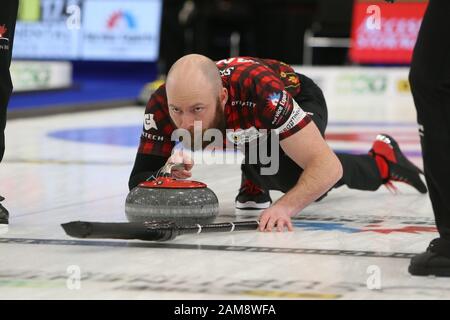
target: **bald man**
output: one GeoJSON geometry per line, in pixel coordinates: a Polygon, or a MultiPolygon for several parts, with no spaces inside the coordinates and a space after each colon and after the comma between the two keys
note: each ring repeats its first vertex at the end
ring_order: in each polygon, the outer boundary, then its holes
{"type": "MultiPolygon", "coordinates": [[[[268,141],[279,141],[272,151],[278,151],[278,170],[271,174],[264,174],[262,169],[268,166],[258,158],[256,163],[252,161],[250,152],[245,152],[245,159],[241,166],[242,175],[241,186],[236,199],[236,209],[245,212],[262,211],[260,218],[260,231],[292,229],[291,217],[297,214],[314,201],[324,196],[331,188],[346,185],[350,188],[365,190],[377,190],[382,184],[392,188],[392,181],[403,181],[424,194],[427,190],[420,177],[420,170],[407,160],[392,137],[380,133],[367,155],[334,154],[325,141],[324,137],[327,121],[327,106],[321,90],[313,81],[304,75],[296,73],[290,66],[280,61],[247,57],[237,57],[214,62],[202,55],[188,55],[178,60],[169,71],[167,81],[151,97],[146,108],[143,129],[135,162],[129,181],[130,189],[153,176],[170,158],[175,145],[172,134],[180,128],[189,131],[195,146],[195,123],[201,123],[203,133],[209,129],[219,129],[223,134],[223,146],[231,143],[239,145],[246,151],[251,150],[245,146],[253,141],[274,148],[268,141]],[[269,190],[278,190],[286,193],[272,205],[269,190]],[[230,129],[234,134],[226,134],[230,129]]],[[[193,164],[190,159],[182,157],[185,168],[172,174],[178,178],[190,178],[193,164]]]]}

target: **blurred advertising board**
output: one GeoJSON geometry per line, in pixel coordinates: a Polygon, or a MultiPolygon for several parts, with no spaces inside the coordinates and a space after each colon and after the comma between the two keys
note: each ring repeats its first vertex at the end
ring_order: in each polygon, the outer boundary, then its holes
{"type": "Polygon", "coordinates": [[[374,63],[399,64],[409,64],[411,60],[414,47],[423,17],[428,1],[412,0],[398,0],[392,4],[381,1],[356,0],[354,6],[352,28],[350,56],[350,60],[356,63],[370,64],[374,63]]]}
{"type": "Polygon", "coordinates": [[[154,61],[158,58],[162,0],[27,0],[20,3],[13,53],[15,59],[58,59],[63,60],[154,61]]]}

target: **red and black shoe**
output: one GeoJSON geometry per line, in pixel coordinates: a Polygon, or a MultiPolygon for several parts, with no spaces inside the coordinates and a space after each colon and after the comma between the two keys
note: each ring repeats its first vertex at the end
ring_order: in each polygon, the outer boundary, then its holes
{"type": "Polygon", "coordinates": [[[379,134],[373,144],[372,148],[368,153],[375,158],[379,170],[385,186],[391,191],[396,191],[395,186],[391,183],[394,181],[403,182],[409,184],[421,193],[427,193],[427,188],[421,179],[420,175],[424,172],[407,159],[400,149],[398,143],[390,136],[386,134],[379,134]]]}
{"type": "Polygon", "coordinates": [[[263,210],[271,206],[272,201],[270,195],[268,191],[261,188],[248,179],[243,179],[239,192],[235,200],[236,208],[236,213],[244,213],[250,211],[263,210]]]}

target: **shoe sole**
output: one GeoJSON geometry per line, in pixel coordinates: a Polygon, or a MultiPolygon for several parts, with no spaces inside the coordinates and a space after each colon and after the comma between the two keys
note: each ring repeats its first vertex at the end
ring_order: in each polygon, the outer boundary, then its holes
{"type": "Polygon", "coordinates": [[[260,203],[258,204],[253,201],[249,201],[244,203],[236,202],[235,213],[236,215],[249,216],[255,216],[255,217],[259,216],[261,212],[270,207],[271,203],[271,202],[260,203]]]}
{"type": "Polygon", "coordinates": [[[251,210],[258,210],[265,209],[269,207],[270,207],[271,202],[257,203],[254,201],[248,201],[244,203],[238,202],[236,202],[236,209],[251,210]]]}
{"type": "Polygon", "coordinates": [[[241,209],[235,208],[235,215],[241,217],[250,217],[255,218],[259,217],[264,210],[265,209],[241,209]]]}
{"type": "Polygon", "coordinates": [[[410,265],[408,269],[409,273],[414,276],[427,276],[446,277],[450,277],[450,269],[448,268],[430,268],[414,267],[410,265]]]}
{"type": "Polygon", "coordinates": [[[0,224],[0,235],[3,234],[4,234],[8,233],[9,229],[9,225],[7,224],[0,224]]]}

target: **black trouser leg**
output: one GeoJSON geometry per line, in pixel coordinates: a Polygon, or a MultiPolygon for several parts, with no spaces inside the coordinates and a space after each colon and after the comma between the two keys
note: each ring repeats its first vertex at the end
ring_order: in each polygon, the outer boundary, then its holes
{"type": "MultiPolygon", "coordinates": [[[[345,185],[352,189],[371,191],[377,190],[383,183],[377,167],[373,157],[366,155],[337,154],[338,157],[343,167],[343,176],[334,187],[335,188],[345,185]]],[[[242,164],[241,169],[246,178],[249,179],[256,184],[266,190],[276,190],[286,192],[296,185],[303,170],[280,149],[279,154],[279,171],[274,175],[261,175],[261,166],[257,164],[242,164]]]]}
{"type": "Polygon", "coordinates": [[[382,179],[375,161],[373,157],[369,155],[360,155],[342,154],[336,153],[343,167],[343,177],[339,180],[335,186],[335,188],[345,185],[352,189],[375,191],[384,183],[382,179]]]}
{"type": "Polygon", "coordinates": [[[0,11],[0,80],[0,161],[2,160],[5,148],[5,141],[4,132],[6,124],[7,107],[12,90],[12,84],[9,70],[12,52],[14,31],[17,17],[18,4],[18,0],[2,0],[0,11]]]}
{"type": "Polygon", "coordinates": [[[259,164],[249,164],[243,163],[241,166],[242,174],[248,179],[265,190],[277,190],[285,193],[291,189],[297,182],[303,170],[279,148],[279,170],[273,175],[262,175],[261,172],[262,166],[259,164]]]}
{"type": "Polygon", "coordinates": [[[414,51],[409,78],[417,112],[419,125],[423,127],[421,134],[421,141],[424,165],[424,170],[438,230],[442,238],[450,240],[450,20],[447,16],[450,12],[450,0],[431,0],[425,14],[414,51]]]}
{"type": "MultiPolygon", "coordinates": [[[[374,158],[368,155],[337,154],[343,167],[343,177],[334,187],[339,187],[346,184],[349,188],[363,190],[377,190],[383,183],[374,158]]],[[[245,177],[266,190],[277,190],[286,192],[292,188],[297,182],[303,170],[279,148],[279,171],[273,176],[261,175],[261,166],[256,164],[250,165],[246,156],[245,163],[240,167],[245,177]]],[[[297,102],[303,110],[310,113],[314,122],[324,137],[327,124],[327,109],[326,102],[320,88],[310,79],[300,74],[300,79],[303,86],[302,94],[295,98],[297,102]]]]}

